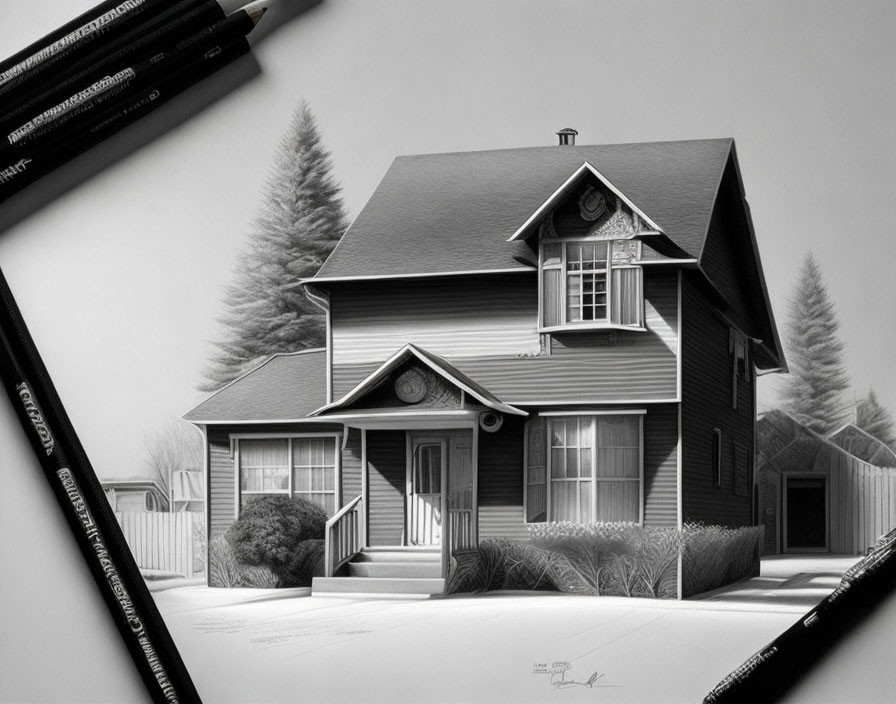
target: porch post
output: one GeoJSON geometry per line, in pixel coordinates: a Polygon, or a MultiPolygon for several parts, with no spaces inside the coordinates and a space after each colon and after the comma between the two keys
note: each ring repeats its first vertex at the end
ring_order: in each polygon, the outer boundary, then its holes
{"type": "Polygon", "coordinates": [[[449,455],[451,451],[452,436],[450,432],[443,441],[443,449],[441,461],[441,490],[440,501],[442,521],[441,536],[440,540],[441,546],[442,578],[447,578],[452,539],[448,497],[450,489],[448,485],[449,473],[449,455]]]}
{"type": "Polygon", "coordinates": [[[477,422],[473,427],[472,438],[472,461],[471,465],[472,477],[471,521],[471,535],[472,547],[478,547],[479,542],[478,535],[478,459],[479,437],[479,426],[477,422]]]}
{"type": "Polygon", "coordinates": [[[368,498],[369,470],[367,456],[366,429],[362,427],[361,431],[361,490],[362,498],[361,503],[362,507],[361,526],[361,547],[368,547],[368,498]]]}

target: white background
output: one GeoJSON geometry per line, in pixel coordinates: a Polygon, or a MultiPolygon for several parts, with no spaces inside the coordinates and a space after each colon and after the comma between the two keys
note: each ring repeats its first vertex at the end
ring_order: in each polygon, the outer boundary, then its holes
{"type": "MultiPolygon", "coordinates": [[[[896,340],[891,264],[896,244],[886,225],[896,178],[896,94],[893,84],[895,7],[891,2],[529,2],[383,2],[331,0],[295,18],[281,6],[256,31],[254,57],[235,73],[250,77],[199,112],[203,87],[166,108],[168,117],[189,116],[136,151],[121,148],[110,166],[35,209],[56,180],[36,187],[0,207],[3,224],[33,210],[0,234],[0,263],[99,476],[139,474],[143,437],[203,398],[193,389],[217,331],[213,319],[253,220],[275,148],[299,99],[307,98],[330,148],[351,216],[357,214],[396,154],[549,145],[560,127],[578,128],[580,144],[734,136],[775,313],[782,328],[796,268],[807,250],[815,252],[837,306],[851,375],[860,397],[873,384],[885,406],[896,407],[896,379],[890,363],[896,340]]],[[[0,403],[1,526],[0,701],[134,701],[139,688],[48,491],[9,408],[0,403]]],[[[88,0],[4,0],[0,5],[0,56],[11,54],[94,4],[88,0]]],[[[773,386],[764,380],[761,407],[774,404],[773,386]]]]}

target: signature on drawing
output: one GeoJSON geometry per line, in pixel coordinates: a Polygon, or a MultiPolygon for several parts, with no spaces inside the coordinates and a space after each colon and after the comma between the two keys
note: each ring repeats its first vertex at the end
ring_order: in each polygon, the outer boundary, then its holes
{"type": "Polygon", "coordinates": [[[563,689],[573,687],[586,687],[591,688],[597,686],[603,686],[597,684],[598,680],[604,677],[605,673],[593,672],[587,680],[581,681],[566,678],[567,674],[572,668],[572,664],[565,661],[554,661],[550,665],[545,662],[539,663],[535,663],[532,670],[533,674],[543,674],[550,675],[550,683],[554,689],[563,689]]]}

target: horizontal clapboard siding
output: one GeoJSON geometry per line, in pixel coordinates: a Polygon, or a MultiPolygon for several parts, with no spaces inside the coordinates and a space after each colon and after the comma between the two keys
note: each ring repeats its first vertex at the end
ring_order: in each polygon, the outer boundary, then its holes
{"type": "Polygon", "coordinates": [[[524,519],[523,505],[511,506],[479,506],[479,536],[480,540],[491,538],[504,538],[524,540],[528,538],[528,531],[524,519]]]}
{"type": "Polygon", "coordinates": [[[754,444],[755,413],[754,406],[755,380],[738,380],[738,401],[736,410],[732,405],[732,362],[729,353],[729,327],[714,312],[706,297],[687,276],[682,276],[682,454],[683,520],[734,526],[750,525],[752,521],[752,472],[749,471],[747,496],[736,496],[734,472],[736,446],[748,449],[751,457],[755,457],[754,444]],[[713,447],[713,428],[722,430],[721,463],[721,482],[718,487],[714,482],[713,447]]]}
{"type": "MultiPolygon", "coordinates": [[[[412,327],[374,362],[363,361],[361,356],[334,353],[333,392],[336,399],[345,394],[372,372],[404,342],[414,342],[447,359],[461,371],[509,403],[526,404],[616,401],[677,400],[677,338],[678,334],[677,281],[675,272],[646,271],[645,278],[647,332],[620,331],[616,333],[582,331],[554,336],[551,355],[531,356],[536,346],[515,347],[513,355],[508,354],[505,344],[513,340],[500,325],[494,328],[477,354],[454,347],[455,325],[464,326],[463,321],[442,320],[441,339],[429,339],[429,344],[414,336],[412,327]]],[[[338,346],[339,329],[343,326],[337,302],[333,315],[334,351],[338,346]]],[[[383,310],[379,293],[373,296],[368,289],[365,304],[372,310],[383,310]]],[[[396,320],[392,324],[401,327],[400,310],[388,311],[396,320]]],[[[533,326],[537,309],[532,308],[529,314],[533,326]]],[[[443,286],[450,291],[449,284],[443,282],[443,286]]]]}
{"type": "Polygon", "coordinates": [[[523,420],[506,416],[502,427],[495,433],[479,432],[478,470],[478,502],[480,506],[514,506],[521,507],[523,503],[523,420]]]}
{"type": "Polygon", "coordinates": [[[210,427],[208,432],[209,452],[209,514],[208,537],[210,541],[224,534],[236,518],[235,507],[235,478],[234,461],[230,453],[230,444],[229,433],[225,430],[210,427]]]}
{"type": "Polygon", "coordinates": [[[369,284],[350,284],[334,288],[331,294],[332,354],[334,367],[383,361],[406,343],[412,342],[438,354],[454,357],[529,354],[537,353],[540,345],[537,330],[537,276],[533,272],[520,275],[503,275],[497,278],[467,277],[449,282],[428,280],[377,282],[374,290],[369,284]]]}
{"type": "Polygon", "coordinates": [[[678,404],[651,406],[644,418],[644,525],[652,527],[676,527],[678,523],[678,404]]]}
{"type": "Polygon", "coordinates": [[[406,469],[406,433],[402,431],[367,431],[367,458],[369,470],[368,488],[369,494],[368,528],[369,544],[373,546],[402,544],[405,515],[406,469]]]}
{"type": "Polygon", "coordinates": [[[343,506],[361,494],[362,490],[362,461],[361,430],[350,428],[345,448],[342,453],[341,476],[341,502],[343,506]]]}

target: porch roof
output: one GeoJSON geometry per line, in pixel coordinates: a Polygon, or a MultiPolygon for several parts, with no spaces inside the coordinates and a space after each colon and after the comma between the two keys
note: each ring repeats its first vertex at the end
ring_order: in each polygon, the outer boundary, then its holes
{"type": "Polygon", "coordinates": [[[483,405],[504,414],[526,416],[527,412],[505,403],[482,385],[471,379],[444,359],[416,345],[408,343],[340,399],[313,412],[310,416],[324,416],[343,411],[349,406],[377,387],[394,370],[401,364],[414,357],[483,405]]]}

